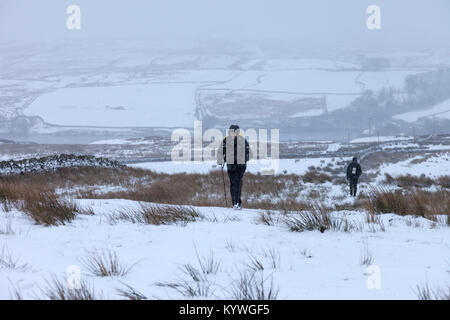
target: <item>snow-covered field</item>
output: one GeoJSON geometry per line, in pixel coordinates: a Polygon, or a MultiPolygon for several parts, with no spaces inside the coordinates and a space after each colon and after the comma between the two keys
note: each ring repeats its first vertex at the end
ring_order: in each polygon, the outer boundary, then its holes
{"type": "MultiPolygon", "coordinates": [[[[73,46],[71,65],[54,73],[49,66],[58,65],[60,57],[65,57],[69,51],[66,46],[43,47],[21,61],[19,69],[14,63],[5,63],[9,74],[0,80],[0,87],[3,96],[10,98],[0,112],[0,116],[11,118],[18,115],[39,116],[54,130],[66,130],[73,126],[97,128],[146,127],[191,127],[199,108],[208,113],[217,103],[226,103],[235,99],[239,105],[250,104],[250,114],[257,117],[251,104],[259,103],[257,99],[263,97],[275,103],[292,103],[295,107],[286,116],[293,118],[318,116],[346,107],[366,90],[376,91],[388,87],[401,89],[407,76],[430,70],[430,67],[422,67],[403,65],[401,71],[394,67],[376,72],[361,69],[361,61],[355,58],[340,59],[339,57],[316,59],[301,57],[244,57],[237,54],[171,53],[159,53],[147,48],[141,53],[127,43],[122,46],[104,44],[90,53],[89,59],[78,59],[85,54],[85,46],[73,46]],[[298,101],[309,101],[311,99],[326,102],[308,107],[298,101]],[[214,101],[209,106],[207,98],[212,96],[214,101]]],[[[49,133],[49,129],[41,123],[33,126],[33,132],[49,133]]]]}
{"type": "Polygon", "coordinates": [[[194,96],[195,86],[186,84],[155,84],[151,85],[118,86],[100,87],[78,88],[61,89],[41,96],[25,111],[26,115],[36,115],[40,116],[50,123],[69,126],[74,125],[109,127],[164,127],[191,126],[195,119],[194,114],[195,109],[194,96]]]}
{"type": "Polygon", "coordinates": [[[381,174],[380,177],[381,177],[386,173],[392,176],[405,175],[409,174],[415,176],[419,176],[423,174],[432,178],[435,178],[441,176],[450,175],[450,153],[446,152],[436,156],[427,156],[429,157],[419,156],[413,157],[409,159],[395,163],[381,165],[379,170],[381,174]]]}
{"type": "Polygon", "coordinates": [[[372,232],[362,212],[345,212],[346,219],[364,224],[363,230],[349,233],[329,231],[322,233],[317,231],[298,233],[292,232],[282,225],[268,226],[256,223],[259,210],[235,211],[223,208],[197,208],[205,219],[182,226],[157,226],[133,224],[126,222],[110,223],[107,214],[129,207],[136,207],[136,202],[121,200],[80,200],[81,205],[93,207],[95,216],[78,216],[74,222],[66,226],[48,227],[34,225],[27,217],[16,211],[8,213],[0,212],[0,226],[10,225],[13,234],[0,234],[2,249],[17,260],[17,268],[13,269],[0,266],[0,299],[10,299],[17,288],[25,298],[43,298],[42,291],[53,276],[63,279],[74,275],[65,271],[80,269],[82,277],[94,286],[96,293],[110,299],[122,298],[116,290],[131,286],[150,299],[168,299],[187,298],[167,286],[158,286],[157,283],[187,281],[195,285],[181,270],[186,263],[200,269],[197,254],[203,262],[212,254],[219,264],[218,269],[206,276],[210,291],[207,297],[193,298],[233,298],[233,289],[242,273],[249,270],[254,259],[261,261],[263,269],[256,272],[267,280],[263,286],[279,289],[278,299],[417,299],[416,286],[427,283],[434,287],[448,283],[450,244],[448,226],[434,225],[422,218],[401,217],[394,215],[381,216],[387,231],[372,232]],[[99,277],[90,274],[81,262],[88,252],[107,250],[115,252],[121,263],[130,266],[137,262],[125,276],[99,277]],[[361,264],[361,259],[368,255],[372,258],[371,267],[361,264]]]}
{"type": "Polygon", "coordinates": [[[415,137],[405,136],[373,136],[371,137],[367,137],[354,139],[349,142],[354,143],[361,143],[380,142],[399,141],[411,140],[415,137]]]}

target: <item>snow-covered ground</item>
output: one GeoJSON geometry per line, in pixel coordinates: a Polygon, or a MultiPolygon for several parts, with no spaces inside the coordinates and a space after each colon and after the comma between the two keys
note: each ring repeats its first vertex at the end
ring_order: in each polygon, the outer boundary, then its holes
{"type": "Polygon", "coordinates": [[[137,203],[124,200],[79,200],[82,206],[91,206],[95,212],[95,216],[78,216],[70,225],[55,227],[37,226],[20,212],[14,211],[7,214],[0,210],[0,225],[3,229],[9,224],[14,234],[0,234],[1,247],[17,261],[17,270],[0,266],[0,299],[10,299],[15,289],[19,289],[24,298],[43,298],[41,291],[54,274],[61,279],[72,275],[65,272],[80,268],[82,277],[94,286],[96,292],[110,299],[121,298],[115,290],[130,285],[150,299],[169,299],[186,298],[171,288],[155,285],[159,282],[175,282],[189,279],[180,271],[182,266],[188,263],[199,269],[197,254],[202,259],[207,259],[212,253],[220,265],[217,271],[206,276],[211,290],[209,298],[232,298],[232,289],[242,272],[248,270],[255,258],[262,262],[263,270],[256,273],[268,279],[265,283],[267,289],[272,281],[274,287],[279,289],[278,299],[417,299],[416,285],[427,283],[434,287],[448,284],[450,244],[448,226],[434,225],[422,218],[401,217],[387,214],[381,217],[387,231],[370,232],[370,226],[364,223],[366,214],[359,212],[339,213],[351,221],[358,221],[365,226],[362,230],[349,233],[329,231],[322,233],[315,231],[299,233],[292,232],[282,225],[267,226],[255,223],[260,210],[235,211],[223,208],[197,208],[206,218],[183,226],[158,226],[134,224],[126,222],[110,223],[106,215],[128,207],[135,207],[137,203]],[[80,261],[87,256],[89,251],[106,249],[116,252],[121,263],[130,266],[137,262],[125,276],[99,277],[91,275],[80,261]],[[370,268],[361,264],[361,258],[368,253],[373,259],[370,268]],[[276,257],[274,267],[270,252],[276,257]]]}
{"type": "Polygon", "coordinates": [[[444,153],[434,156],[425,157],[422,155],[410,158],[406,160],[395,163],[384,164],[379,167],[380,174],[379,178],[383,178],[385,173],[389,174],[392,176],[405,175],[409,174],[415,176],[419,176],[423,174],[432,178],[440,176],[450,175],[450,153],[444,151],[444,153]]]}

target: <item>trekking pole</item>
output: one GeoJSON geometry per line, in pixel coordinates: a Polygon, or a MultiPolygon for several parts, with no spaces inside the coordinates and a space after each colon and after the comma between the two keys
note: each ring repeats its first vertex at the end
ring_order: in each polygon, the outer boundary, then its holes
{"type": "Polygon", "coordinates": [[[225,181],[223,169],[224,169],[224,164],[221,165],[222,178],[223,182],[224,194],[225,204],[227,208],[228,206],[227,201],[226,190],[225,181]]]}

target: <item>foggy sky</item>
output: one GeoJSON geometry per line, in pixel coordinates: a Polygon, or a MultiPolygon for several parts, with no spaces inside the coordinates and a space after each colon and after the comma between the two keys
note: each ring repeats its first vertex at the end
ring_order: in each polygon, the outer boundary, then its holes
{"type": "Polygon", "coordinates": [[[450,45],[450,1],[446,0],[269,0],[71,0],[0,0],[0,42],[4,42],[47,39],[96,38],[149,39],[177,39],[181,38],[201,40],[213,37],[218,38],[248,41],[266,39],[276,39],[298,43],[303,43],[325,47],[339,45],[351,47],[359,47],[407,49],[411,48],[432,49],[450,45]],[[82,12],[82,31],[68,31],[66,27],[66,8],[72,4],[80,5],[82,12]],[[372,4],[380,5],[382,12],[382,31],[369,31],[366,27],[366,8],[372,4]]]}

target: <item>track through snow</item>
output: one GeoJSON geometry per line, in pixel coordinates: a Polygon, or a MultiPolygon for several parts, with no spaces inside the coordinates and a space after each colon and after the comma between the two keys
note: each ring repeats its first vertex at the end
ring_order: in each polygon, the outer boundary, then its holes
{"type": "MultiPolygon", "coordinates": [[[[14,211],[7,213],[0,211],[0,230],[5,230],[7,225],[11,226],[13,234],[0,234],[0,247],[4,248],[21,263],[29,266],[20,271],[0,266],[0,299],[9,299],[14,288],[19,288],[25,298],[43,298],[40,290],[53,274],[63,279],[69,266],[74,265],[80,266],[82,274],[104,298],[121,299],[115,289],[130,285],[151,299],[157,298],[166,299],[186,298],[173,289],[156,285],[157,282],[171,282],[186,278],[179,268],[188,263],[198,268],[197,252],[201,259],[207,258],[212,251],[220,266],[218,272],[207,275],[211,288],[209,298],[232,298],[232,288],[244,270],[248,270],[252,257],[260,260],[265,268],[260,272],[265,277],[272,278],[274,287],[279,289],[278,299],[416,299],[415,289],[417,285],[428,282],[432,287],[449,284],[449,265],[450,243],[448,226],[442,225],[432,226],[429,220],[387,214],[380,216],[386,228],[385,232],[370,232],[367,223],[363,230],[350,233],[329,231],[322,233],[314,231],[299,233],[292,232],[282,225],[269,226],[255,223],[261,210],[248,210],[236,211],[225,208],[196,208],[206,218],[183,226],[170,225],[166,226],[141,225],[124,222],[110,224],[107,215],[127,208],[139,206],[137,202],[125,200],[78,200],[81,206],[94,208],[95,216],[79,215],[70,225],[55,227],[38,226],[20,212],[14,211]],[[80,258],[86,257],[87,251],[109,249],[114,250],[122,263],[129,266],[139,261],[124,277],[96,277],[89,275],[80,263],[80,258]],[[368,290],[367,283],[370,276],[360,261],[363,250],[367,246],[373,257],[373,264],[379,267],[381,290],[368,290]],[[280,260],[274,269],[269,257],[272,250],[280,260]],[[407,220],[412,218],[416,226],[408,226],[407,220]]],[[[365,223],[365,212],[340,212],[335,215],[344,215],[350,220],[365,223]]]]}

